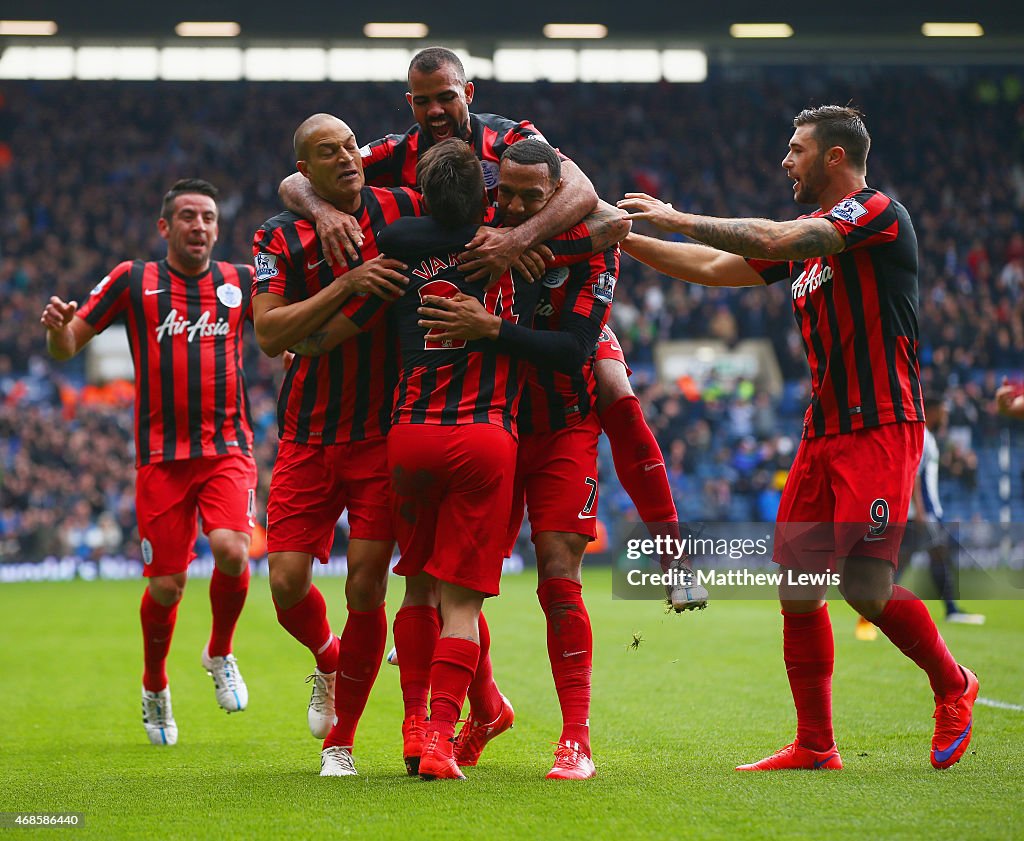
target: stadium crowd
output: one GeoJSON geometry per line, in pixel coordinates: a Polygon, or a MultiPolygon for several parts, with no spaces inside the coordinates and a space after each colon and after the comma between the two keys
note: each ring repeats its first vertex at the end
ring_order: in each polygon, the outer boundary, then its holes
{"type": "MultiPolygon", "coordinates": [[[[221,237],[214,258],[248,262],[253,231],[278,208],[277,183],[292,170],[291,133],[303,117],[318,111],[340,114],[365,142],[412,124],[400,85],[3,82],[0,90],[0,272],[0,563],[63,554],[138,553],[134,522],[130,390],[87,386],[83,358],[59,367],[47,360],[38,317],[49,294],[80,300],[125,254],[151,259],[161,254],[153,199],[178,177],[197,175],[220,187],[221,237]]],[[[921,251],[920,356],[925,386],[948,394],[951,425],[943,443],[944,480],[957,486],[952,512],[972,517],[995,498],[996,474],[985,469],[1003,428],[990,399],[1004,374],[1020,379],[1024,355],[1024,92],[1012,71],[903,70],[898,77],[857,67],[809,77],[792,69],[718,71],[703,85],[478,85],[479,109],[530,120],[585,171],[608,201],[639,188],[697,213],[789,219],[798,213],[783,168],[766,164],[783,157],[792,115],[810,103],[851,101],[863,109],[874,139],[868,180],[910,209],[921,251]]],[[[611,320],[634,372],[633,383],[666,456],[681,520],[772,520],[795,447],[806,402],[806,364],[784,284],[749,295],[677,283],[625,256],[611,320]],[[730,347],[742,338],[761,337],[772,342],[785,384],[779,395],[748,379],[718,376],[685,388],[655,376],[654,346],[661,340],[715,337],[730,347]]],[[[264,357],[252,341],[246,359],[260,474],[261,518],[276,444],[275,400],[281,362],[264,357]]],[[[605,451],[602,455],[602,518],[607,524],[636,516],[605,451]]],[[[1020,443],[1014,448],[1016,517],[1021,516],[1020,443]]]]}

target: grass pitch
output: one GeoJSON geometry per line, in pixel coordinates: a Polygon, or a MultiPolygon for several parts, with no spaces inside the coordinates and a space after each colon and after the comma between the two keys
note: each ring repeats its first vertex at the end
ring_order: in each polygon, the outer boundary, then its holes
{"type": "MultiPolygon", "coordinates": [[[[846,767],[842,772],[735,774],[733,765],[760,758],[792,739],[794,717],[781,657],[781,619],[773,602],[717,602],[702,614],[665,615],[657,603],[611,600],[609,573],[592,569],[584,582],[596,637],[592,736],[599,777],[586,783],[546,782],[560,719],[547,662],[543,623],[532,574],[506,578],[504,596],[488,603],[496,677],[516,708],[516,727],[491,744],[466,783],[426,783],[406,777],[401,758],[401,703],[397,669],[384,664],[359,731],[356,749],[359,778],[319,779],[319,746],[305,726],[310,658],[276,623],[265,579],[255,579],[234,647],[250,689],[250,709],[228,717],[215,704],[212,682],[198,664],[210,621],[205,581],[192,581],[181,609],[169,666],[180,743],[169,750],[149,746],[140,722],[141,643],[137,624],[141,582],[82,582],[0,586],[0,698],[1,812],[82,812],[83,827],[45,831],[78,838],[489,838],[796,838],[1020,838],[1024,787],[1021,757],[1024,711],[977,706],[974,741],[963,761],[948,772],[933,772],[928,761],[933,708],[925,677],[885,640],[864,644],[853,639],[853,612],[833,602],[837,655],[834,695],[837,738],[846,767]]],[[[989,615],[985,627],[940,626],[958,659],[978,671],[982,697],[1023,705],[1024,601],[970,604],[989,615]]],[[[343,581],[319,580],[339,622],[343,581]]],[[[392,608],[400,601],[401,583],[393,579],[392,608]]]]}

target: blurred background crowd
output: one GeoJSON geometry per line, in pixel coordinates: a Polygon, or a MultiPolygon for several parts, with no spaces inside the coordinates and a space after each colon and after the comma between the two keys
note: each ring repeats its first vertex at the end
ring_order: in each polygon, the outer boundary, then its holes
{"type": "MultiPolygon", "coordinates": [[[[867,181],[905,204],[915,223],[921,252],[920,355],[925,390],[947,395],[950,427],[941,437],[943,494],[949,520],[996,519],[1001,506],[998,446],[1009,435],[1011,519],[1024,522],[1024,430],[1011,428],[995,415],[991,397],[1002,377],[1024,379],[1024,78],[998,69],[814,70],[716,71],[704,85],[516,85],[479,82],[472,110],[529,120],[584,169],[607,201],[639,188],[686,209],[713,215],[790,219],[800,214],[781,164],[797,110],[824,102],[852,103],[863,109],[873,140],[867,181]]],[[[47,358],[39,315],[50,294],[80,300],[120,260],[136,257],[155,260],[166,252],[155,226],[161,195],[176,178],[204,177],[221,188],[219,259],[248,263],[253,231],[278,209],[277,184],[293,170],[292,131],[309,114],[325,110],[346,119],[363,143],[412,124],[402,85],[2,82],[0,97],[0,563],[56,556],[137,555],[130,387],[87,385],[83,359],[60,365],[47,358]]],[[[611,320],[634,372],[633,383],[664,451],[681,519],[773,521],[808,399],[806,363],[784,283],[765,290],[708,290],[665,278],[625,256],[611,320]],[[730,346],[750,336],[770,340],[785,383],[778,395],[741,376],[712,377],[696,386],[658,381],[654,351],[659,341],[716,338],[730,346]]],[[[258,445],[262,517],[276,445],[275,405],[281,362],[263,357],[253,339],[247,345],[246,368],[258,445]]],[[[612,531],[637,516],[617,481],[606,445],[602,451],[601,518],[612,531]]]]}

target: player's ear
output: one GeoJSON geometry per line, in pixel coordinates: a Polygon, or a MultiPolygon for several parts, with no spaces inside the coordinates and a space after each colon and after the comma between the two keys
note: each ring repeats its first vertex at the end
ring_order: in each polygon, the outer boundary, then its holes
{"type": "Polygon", "coordinates": [[[167,220],[162,216],[158,218],[157,226],[160,236],[166,240],[169,235],[170,226],[167,220]]]}
{"type": "Polygon", "coordinates": [[[309,179],[309,174],[308,165],[306,161],[301,160],[296,162],[296,168],[298,172],[302,174],[305,178],[309,179]]]}
{"type": "Polygon", "coordinates": [[[474,82],[467,82],[464,90],[467,104],[471,104],[472,103],[475,90],[474,82]]]}
{"type": "Polygon", "coordinates": [[[413,103],[413,97],[411,93],[412,92],[407,91],[405,95],[407,102],[411,107],[413,103]]]}
{"type": "Polygon", "coordinates": [[[842,163],[846,156],[845,149],[841,146],[833,146],[826,152],[825,159],[826,166],[836,166],[842,163]]]}

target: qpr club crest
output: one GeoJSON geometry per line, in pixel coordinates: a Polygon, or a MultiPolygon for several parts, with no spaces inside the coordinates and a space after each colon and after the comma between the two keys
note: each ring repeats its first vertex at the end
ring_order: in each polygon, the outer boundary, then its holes
{"type": "Polygon", "coordinates": [[[242,305],[242,293],[239,287],[231,284],[223,284],[217,288],[216,293],[219,300],[224,306],[234,309],[242,305]]]}
{"type": "Polygon", "coordinates": [[[597,280],[592,286],[593,296],[599,301],[607,305],[611,305],[616,281],[616,276],[610,272],[603,272],[598,276],[597,280]]]}
{"type": "Polygon", "coordinates": [[[570,273],[568,267],[555,267],[546,272],[542,280],[544,286],[550,288],[557,288],[563,285],[566,281],[570,273]]]}
{"type": "Polygon", "coordinates": [[[153,550],[152,543],[147,539],[142,539],[140,547],[143,563],[148,566],[153,562],[153,550]]]}
{"type": "Polygon", "coordinates": [[[106,275],[91,291],[89,296],[96,296],[102,293],[105,288],[109,283],[111,279],[111,275],[106,275]]]}
{"type": "Polygon", "coordinates": [[[277,256],[263,252],[255,254],[255,280],[260,281],[267,280],[278,275],[277,266],[277,256]]]}

